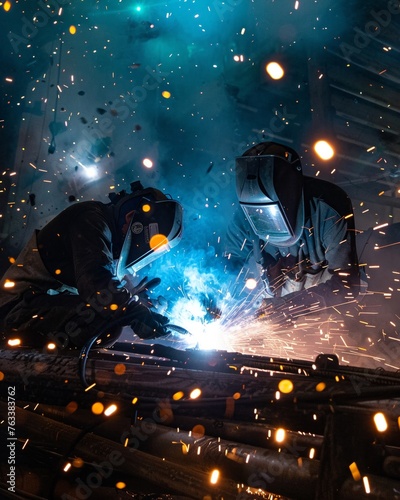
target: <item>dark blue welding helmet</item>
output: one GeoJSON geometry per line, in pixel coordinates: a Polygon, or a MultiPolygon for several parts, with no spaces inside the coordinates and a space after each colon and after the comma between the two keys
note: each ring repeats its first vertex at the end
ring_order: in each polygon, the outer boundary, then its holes
{"type": "Polygon", "coordinates": [[[302,233],[304,221],[303,179],[301,162],[298,154],[292,148],[273,142],[263,142],[249,149],[240,157],[236,158],[236,187],[238,199],[246,217],[256,235],[262,240],[279,247],[289,247],[298,241],[302,233]]]}
{"type": "Polygon", "coordinates": [[[113,205],[117,227],[123,238],[122,246],[117,265],[117,274],[120,279],[127,274],[136,274],[139,270],[152,262],[177,245],[182,238],[182,223],[183,219],[182,206],[176,201],[171,199],[158,190],[153,188],[144,189],[140,182],[133,182],[131,186],[132,194],[121,193],[109,195],[113,205]]]}

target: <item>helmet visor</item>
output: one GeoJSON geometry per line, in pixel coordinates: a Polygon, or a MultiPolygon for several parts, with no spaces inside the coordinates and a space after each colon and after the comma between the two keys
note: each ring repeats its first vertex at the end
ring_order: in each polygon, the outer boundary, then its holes
{"type": "Polygon", "coordinates": [[[136,210],[133,211],[125,237],[117,266],[117,272],[119,279],[128,273],[135,274],[142,268],[149,264],[170,250],[178,244],[181,239],[182,233],[182,220],[183,218],[182,207],[178,202],[171,200],[154,201],[143,198],[136,210]]]}
{"type": "Polygon", "coordinates": [[[299,240],[302,231],[304,220],[303,191],[303,181],[300,163],[296,165],[288,161],[289,157],[270,155],[263,156],[243,156],[236,159],[236,187],[239,202],[254,232],[262,239],[279,246],[290,246],[299,240]]]}
{"type": "Polygon", "coordinates": [[[272,203],[265,205],[241,205],[246,217],[251,225],[254,232],[263,240],[272,239],[283,239],[285,240],[293,237],[293,232],[288,224],[284,213],[280,207],[279,203],[272,203]]]}

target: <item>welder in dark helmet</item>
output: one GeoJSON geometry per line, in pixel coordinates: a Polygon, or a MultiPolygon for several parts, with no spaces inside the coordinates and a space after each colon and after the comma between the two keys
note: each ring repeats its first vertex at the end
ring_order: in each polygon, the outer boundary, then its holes
{"type": "Polygon", "coordinates": [[[40,230],[36,230],[27,245],[0,281],[0,324],[3,342],[10,345],[21,344],[38,346],[50,341],[64,347],[82,346],[95,335],[100,335],[99,343],[104,346],[112,345],[120,335],[124,326],[130,326],[137,335],[143,338],[155,338],[166,334],[168,319],[157,312],[157,308],[150,297],[152,287],[159,283],[158,279],[138,281],[137,272],[180,242],[182,230],[182,206],[155,188],[144,189],[140,182],[133,182],[130,193],[109,194],[111,203],[106,204],[96,201],[80,202],[64,210],[40,230]]]}
{"type": "Polygon", "coordinates": [[[306,308],[319,309],[352,301],[360,292],[360,280],[355,241],[354,216],[351,201],[343,190],[331,183],[303,175],[300,157],[292,148],[273,142],[265,142],[252,147],[236,160],[236,185],[239,205],[227,230],[225,251],[228,267],[246,279],[246,264],[252,256],[264,285],[264,306],[273,306],[285,312],[285,318],[296,318],[296,311],[303,315],[306,308]]]}

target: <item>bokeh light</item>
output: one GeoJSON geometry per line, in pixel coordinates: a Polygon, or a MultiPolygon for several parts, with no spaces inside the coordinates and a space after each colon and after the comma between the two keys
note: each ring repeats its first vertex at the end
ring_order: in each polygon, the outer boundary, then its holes
{"type": "Polygon", "coordinates": [[[253,278],[248,278],[245,283],[246,288],[250,290],[254,290],[257,286],[257,280],[253,278]]]}
{"type": "Polygon", "coordinates": [[[329,142],[325,140],[318,140],[314,145],[314,150],[319,157],[323,160],[328,160],[332,159],[335,153],[334,149],[333,148],[329,142]]]}
{"type": "Polygon", "coordinates": [[[160,250],[164,248],[168,245],[168,238],[165,236],[161,234],[157,234],[153,236],[150,239],[149,245],[151,249],[156,250],[160,250]]]}
{"type": "Polygon", "coordinates": [[[102,414],[102,413],[104,409],[104,405],[100,402],[97,402],[92,405],[91,410],[93,414],[98,415],[102,414]]]}
{"type": "Polygon", "coordinates": [[[152,160],[148,158],[144,158],[142,163],[143,163],[144,166],[149,169],[153,167],[153,162],[152,160]]]}
{"type": "Polygon", "coordinates": [[[284,71],[283,67],[277,62],[273,61],[267,64],[265,69],[267,73],[272,79],[277,80],[281,79],[284,75],[284,71]]]}
{"type": "Polygon", "coordinates": [[[381,412],[379,412],[374,415],[374,421],[376,428],[378,431],[379,432],[385,432],[388,428],[388,426],[387,421],[385,415],[381,412]]]}
{"type": "Polygon", "coordinates": [[[280,381],[278,385],[279,391],[283,393],[283,394],[287,394],[293,391],[294,386],[292,381],[288,379],[284,379],[280,381]]]}

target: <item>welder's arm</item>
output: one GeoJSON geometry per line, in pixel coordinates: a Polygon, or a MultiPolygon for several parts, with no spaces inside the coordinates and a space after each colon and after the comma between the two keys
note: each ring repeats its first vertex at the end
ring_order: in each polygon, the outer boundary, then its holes
{"type": "Polygon", "coordinates": [[[259,317],[270,317],[274,322],[291,321],[301,316],[324,310],[329,307],[352,302],[359,293],[359,277],[357,255],[354,240],[354,234],[349,229],[347,221],[334,211],[329,209],[324,212],[319,223],[313,227],[317,241],[321,241],[321,248],[325,248],[325,253],[321,256],[321,260],[325,260],[327,268],[319,275],[321,282],[314,286],[279,297],[264,300],[258,313],[259,317]]]}
{"type": "Polygon", "coordinates": [[[115,268],[112,250],[112,234],[106,220],[97,214],[89,213],[76,223],[70,235],[78,290],[82,299],[88,303],[95,313],[115,324],[122,326],[131,326],[135,333],[142,338],[156,338],[168,333],[167,326],[168,318],[151,311],[146,304],[141,303],[139,295],[146,293],[151,287],[156,285],[160,281],[152,281],[142,280],[136,294],[127,289],[115,275],[115,268]]]}
{"type": "Polygon", "coordinates": [[[322,214],[320,223],[318,228],[312,228],[317,232],[316,236],[320,239],[322,247],[326,253],[321,257],[326,263],[326,268],[322,274],[321,282],[308,290],[323,297],[327,306],[332,306],[353,300],[357,297],[360,292],[360,278],[355,239],[354,222],[353,217],[346,218],[339,215],[332,208],[322,214]]]}
{"type": "Polygon", "coordinates": [[[123,313],[124,309],[132,300],[132,293],[116,278],[114,260],[112,250],[112,234],[106,220],[98,213],[89,212],[77,221],[70,233],[70,240],[71,250],[74,262],[74,268],[78,291],[83,300],[89,304],[94,309],[96,313],[106,318],[114,318],[123,313]]]}
{"type": "MultiPolygon", "coordinates": [[[[322,264],[322,268],[315,276],[312,286],[307,287],[308,278],[306,269],[300,281],[304,280],[307,289],[299,292],[293,292],[293,299],[299,294],[298,302],[307,301],[307,294],[314,295],[322,298],[327,307],[334,306],[352,301],[360,294],[360,281],[358,261],[355,242],[354,225],[348,220],[340,215],[329,206],[321,204],[322,206],[317,213],[310,236],[310,244],[306,240],[306,245],[313,245],[317,258],[322,264]]],[[[278,261],[275,266],[271,265],[267,266],[265,272],[265,277],[272,290],[281,286],[285,278],[281,270],[282,264],[278,261]]]]}

